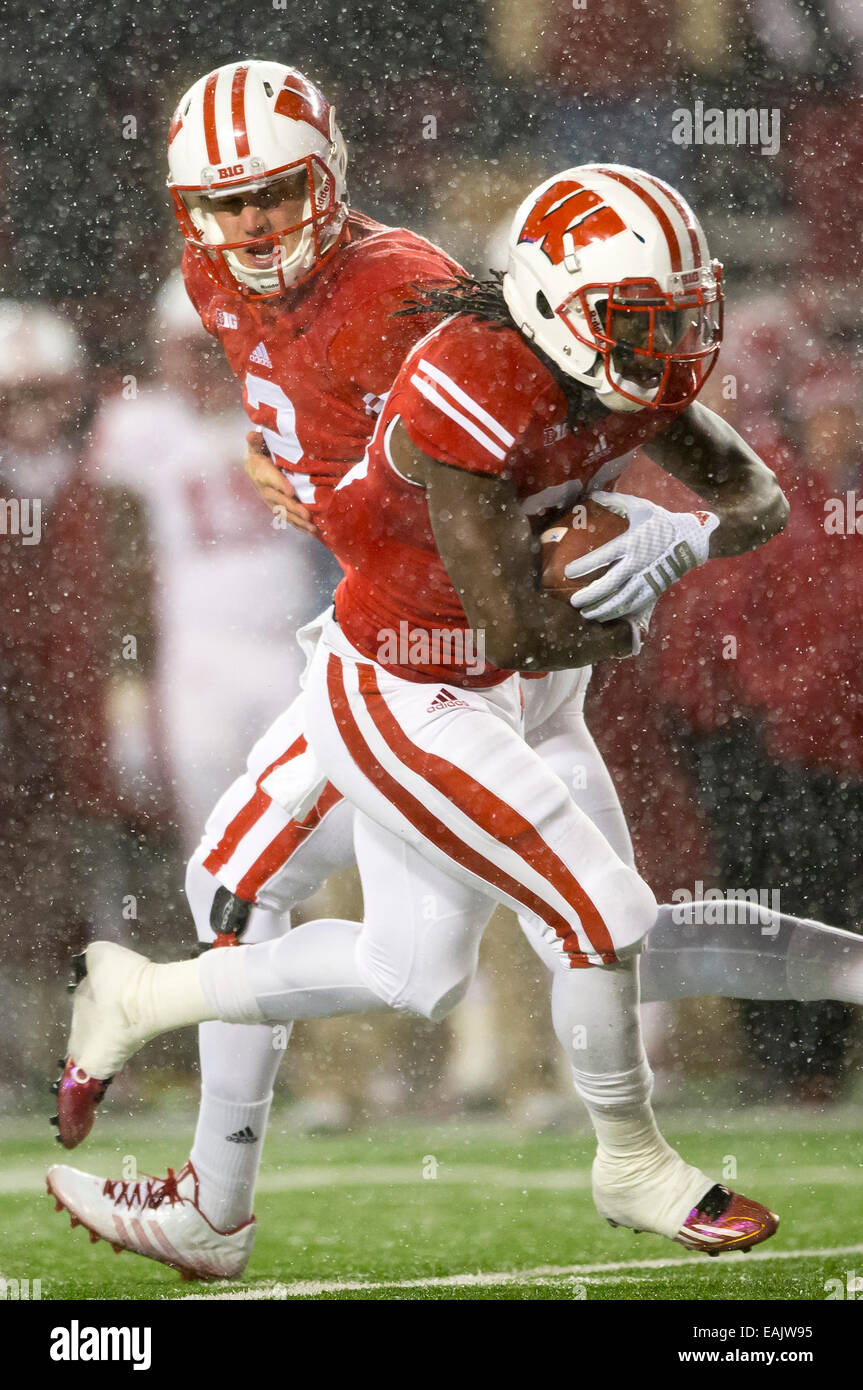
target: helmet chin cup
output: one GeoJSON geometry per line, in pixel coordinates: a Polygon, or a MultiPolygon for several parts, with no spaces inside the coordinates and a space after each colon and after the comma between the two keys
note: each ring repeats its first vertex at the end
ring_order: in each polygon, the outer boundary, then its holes
{"type": "Polygon", "coordinates": [[[648,407],[651,403],[651,396],[646,393],[643,402],[631,398],[642,389],[636,383],[622,380],[620,384],[625,387],[629,394],[625,395],[603,377],[602,381],[594,387],[597,397],[601,404],[611,411],[617,413],[627,413],[640,411],[648,407]]]}

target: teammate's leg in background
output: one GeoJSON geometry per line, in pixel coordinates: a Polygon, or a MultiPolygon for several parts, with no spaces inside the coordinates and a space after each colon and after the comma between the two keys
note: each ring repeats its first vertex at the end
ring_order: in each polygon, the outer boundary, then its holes
{"type": "MultiPolygon", "coordinates": [[[[837,1000],[863,1006],[863,936],[755,904],[728,900],[659,905],[655,924],[646,939],[640,966],[641,998],[643,1005],[706,996],[771,1000],[837,1000]]],[[[567,786],[573,797],[625,862],[634,864],[630,837],[612,779],[584,721],[579,697],[567,699],[526,736],[529,743],[567,786]]],[[[538,927],[528,914],[520,914],[520,922],[531,943],[538,927]]],[[[526,714],[530,713],[530,683],[526,683],[526,714]]]]}
{"type": "MultiPolygon", "coordinates": [[[[317,889],[329,875],[353,860],[351,809],[326,785],[310,807],[302,804],[315,796],[320,777],[304,750],[301,696],[271,727],[250,752],[246,771],[224,794],[209,817],[201,845],[189,861],[186,878],[186,893],[200,943],[210,946],[218,933],[239,928],[239,940],[248,945],[277,939],[290,929],[290,911],[317,889]],[[273,801],[263,785],[272,774],[295,777],[297,803],[303,823],[273,801]]],[[[201,1101],[191,1160],[199,1178],[198,1200],[204,1214],[218,1230],[230,1230],[250,1218],[276,1075],[290,1037],[290,1024],[274,1037],[271,1026],[241,1027],[211,1021],[200,1026],[201,1101]]]]}

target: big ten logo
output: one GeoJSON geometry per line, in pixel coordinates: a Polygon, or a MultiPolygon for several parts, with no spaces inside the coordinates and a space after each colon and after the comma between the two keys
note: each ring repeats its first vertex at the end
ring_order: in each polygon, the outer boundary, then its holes
{"type": "Polygon", "coordinates": [[[13,1301],[30,1300],[41,1300],[42,1296],[41,1278],[36,1280],[9,1278],[0,1278],[0,1299],[13,1301]]]}
{"type": "Polygon", "coordinates": [[[846,1271],[844,1279],[836,1278],[826,1280],[823,1285],[827,1300],[847,1300],[852,1301],[863,1300],[863,1277],[857,1275],[855,1271],[846,1271]]]}
{"type": "Polygon", "coordinates": [[[729,1181],[737,1180],[738,1175],[738,1169],[737,1160],[735,1155],[725,1155],[723,1158],[722,1176],[724,1180],[729,1181]]]}
{"type": "Polygon", "coordinates": [[[422,1178],[425,1180],[436,1180],[438,1175],[439,1162],[434,1155],[425,1155],[422,1159],[422,1178]]]}
{"type": "Polygon", "coordinates": [[[840,497],[828,498],[824,503],[824,532],[829,535],[863,535],[863,496],[858,496],[857,491],[850,491],[840,497]]]}
{"type": "Polygon", "coordinates": [[[572,1026],[571,1035],[571,1046],[573,1050],[578,1051],[584,1050],[587,1046],[587,1030],[585,1025],[581,1024],[577,1024],[572,1026]]]}
{"type": "Polygon", "coordinates": [[[584,790],[587,786],[587,768],[586,764],[580,763],[572,764],[570,775],[570,782],[571,788],[575,791],[584,790]]]}
{"type": "Polygon", "coordinates": [[[272,1049],[282,1051],[287,1049],[290,1033],[290,1027],[282,1024],[272,1026],[272,1049]]]}
{"type": "Polygon", "coordinates": [[[138,1174],[137,1161],[135,1155],[124,1155],[121,1164],[121,1176],[124,1181],[136,1182],[138,1179],[138,1174]]]}
{"type": "Polygon", "coordinates": [[[574,1300],[585,1301],[587,1298],[587,1286],[583,1279],[574,1278],[570,1282],[570,1297],[574,1300]]]}
{"type": "Polygon", "coordinates": [[[437,920],[439,913],[438,901],[436,895],[432,894],[427,894],[422,897],[421,904],[421,915],[423,920],[429,922],[433,922],[437,920]]]}
{"type": "Polygon", "coordinates": [[[242,175],[244,171],[243,164],[239,163],[232,166],[222,167],[218,169],[218,177],[221,179],[242,175]]]}

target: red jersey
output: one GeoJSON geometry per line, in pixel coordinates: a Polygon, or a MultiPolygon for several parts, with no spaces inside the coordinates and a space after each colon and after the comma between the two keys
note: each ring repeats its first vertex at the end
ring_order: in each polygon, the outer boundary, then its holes
{"type": "Polygon", "coordinates": [[[480,674],[474,661],[458,662],[457,651],[469,652],[467,617],[436,549],[423,488],[397,474],[386,447],[390,432],[400,418],[413,442],[428,455],[454,467],[510,479],[534,528],[541,526],[543,517],[595,490],[608,487],[626,465],[628,452],[668,426],[678,409],[602,414],[571,426],[569,401],[557,381],[519,332],[470,316],[456,316],[435,327],[408,355],[386,401],[367,456],[338,487],[324,525],[325,539],[349,573],[336,592],[336,614],[347,639],[362,653],[411,681],[441,681],[464,686],[490,686],[511,674],[487,664],[480,674]],[[380,634],[397,634],[396,644],[380,634]],[[462,633],[460,642],[444,635],[462,633]]]}
{"type": "Polygon", "coordinates": [[[206,274],[197,255],[187,248],[182,263],[187,291],[207,330],[219,339],[233,372],[242,384],[245,409],[252,422],[260,427],[274,462],[281,468],[317,523],[337,482],[363,455],[382,401],[407,353],[428,328],[427,316],[393,317],[406,299],[416,297],[416,289],[449,282],[462,269],[434,245],[402,228],[388,228],[358,213],[350,214],[347,240],[308,282],[278,299],[246,300],[217,288],[206,274]]]}

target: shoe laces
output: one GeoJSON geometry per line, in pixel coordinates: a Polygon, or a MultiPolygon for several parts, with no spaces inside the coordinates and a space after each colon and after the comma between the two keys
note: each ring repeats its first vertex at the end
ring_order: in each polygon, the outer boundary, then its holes
{"type": "Polygon", "coordinates": [[[176,1174],[172,1168],[168,1168],[166,1178],[147,1177],[143,1179],[114,1180],[106,1179],[103,1188],[103,1195],[112,1199],[115,1205],[130,1208],[145,1208],[158,1209],[165,1201],[172,1205],[184,1200],[178,1191],[178,1185],[185,1173],[176,1174]]]}

